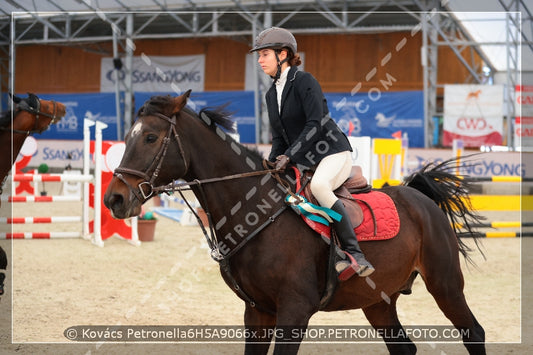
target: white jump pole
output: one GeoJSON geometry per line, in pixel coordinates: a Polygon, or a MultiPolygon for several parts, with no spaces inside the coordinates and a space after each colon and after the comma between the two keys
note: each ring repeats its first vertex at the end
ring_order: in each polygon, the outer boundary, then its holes
{"type": "Polygon", "coordinates": [[[94,207],[94,234],[93,243],[98,246],[103,247],[104,245],[101,234],[101,204],[102,182],[102,130],[108,127],[108,125],[102,122],[96,121],[95,134],[95,170],[94,207]]]}
{"type": "MultiPolygon", "coordinates": [[[[90,127],[96,124],[95,122],[84,118],[83,147],[83,175],[90,175],[90,127]]],[[[90,182],[84,182],[83,187],[83,199],[82,212],[83,216],[82,229],[82,235],[84,239],[91,239],[89,228],[89,200],[90,182]]]]}

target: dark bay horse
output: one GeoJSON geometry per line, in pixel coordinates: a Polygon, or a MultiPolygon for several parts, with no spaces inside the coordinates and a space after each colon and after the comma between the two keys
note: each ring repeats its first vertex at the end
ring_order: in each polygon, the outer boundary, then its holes
{"type": "MultiPolygon", "coordinates": [[[[15,160],[20,151],[27,136],[36,133],[41,133],[47,129],[50,125],[55,123],[61,119],[66,113],[65,105],[55,101],[39,99],[36,95],[29,93],[27,98],[12,97],[16,105],[14,111],[9,111],[0,115],[0,150],[3,154],[0,160],[0,194],[1,194],[4,181],[12,167],[15,160]]],[[[7,266],[7,258],[5,252],[0,247],[0,270],[5,270],[7,266]]],[[[4,274],[0,272],[0,296],[3,292],[3,282],[5,278],[4,274]]]]}
{"type": "MultiPolygon", "coordinates": [[[[401,222],[398,236],[385,241],[370,241],[361,243],[361,248],[377,270],[367,278],[354,277],[340,284],[327,304],[320,304],[327,283],[328,245],[306,225],[296,213],[284,208],[285,188],[268,173],[261,175],[263,157],[232,140],[226,133],[233,123],[218,111],[203,110],[198,114],[185,107],[190,91],[178,97],[163,96],[151,97],[139,111],[137,120],[126,137],[126,150],[103,199],[115,218],[127,218],[139,214],[143,203],[155,192],[166,191],[179,178],[186,180],[210,218],[213,239],[209,240],[214,259],[219,261],[224,280],[245,303],[244,323],[247,333],[245,348],[247,354],[266,354],[271,341],[276,339],[274,354],[296,354],[312,315],[318,311],[335,311],[361,308],[373,327],[380,330],[391,354],[413,354],[417,348],[407,335],[393,339],[387,330],[403,330],[395,307],[400,293],[407,293],[416,275],[420,274],[439,307],[455,327],[464,331],[462,339],[470,354],[485,354],[484,331],[469,308],[463,292],[464,281],[460,266],[459,254],[468,251],[457,236],[450,221],[475,216],[461,198],[466,192],[463,180],[447,172],[445,166],[424,169],[409,177],[407,186],[387,187],[381,190],[394,200],[401,222]],[[281,336],[276,330],[285,330],[281,336]]],[[[280,175],[288,181],[291,177],[288,172],[280,175]]]]}

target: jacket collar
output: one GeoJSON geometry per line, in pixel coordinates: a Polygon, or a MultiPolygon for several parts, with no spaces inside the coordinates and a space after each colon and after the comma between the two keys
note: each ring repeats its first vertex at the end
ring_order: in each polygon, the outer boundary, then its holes
{"type": "Polygon", "coordinates": [[[285,101],[291,89],[292,91],[294,79],[296,78],[296,74],[298,70],[298,66],[292,66],[289,70],[287,77],[287,80],[282,93],[281,102],[282,109],[285,101]]]}

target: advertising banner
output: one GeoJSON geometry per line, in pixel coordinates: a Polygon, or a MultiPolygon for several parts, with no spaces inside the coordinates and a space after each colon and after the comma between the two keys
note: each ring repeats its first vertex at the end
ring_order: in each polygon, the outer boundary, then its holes
{"type": "MultiPolygon", "coordinates": [[[[134,91],[147,92],[178,92],[190,89],[199,92],[204,91],[205,71],[205,55],[192,55],[188,56],[137,56],[133,57],[132,82],[134,91]]],[[[101,65],[100,92],[115,92],[115,82],[117,73],[114,66],[113,59],[108,57],[101,60],[101,65]]],[[[124,67],[118,71],[120,78],[124,78],[125,74],[124,67]]]]}
{"type": "Polygon", "coordinates": [[[465,147],[479,147],[483,145],[502,145],[503,121],[503,85],[445,85],[444,98],[443,146],[451,146],[454,139],[462,139],[464,143],[465,147]]]}
{"type": "Polygon", "coordinates": [[[357,137],[366,136],[374,138],[390,138],[407,134],[410,147],[424,147],[424,103],[422,91],[386,92],[376,90],[365,93],[358,93],[354,95],[350,93],[330,93],[325,95],[332,118],[337,122],[342,130],[349,136],[357,137]]]}

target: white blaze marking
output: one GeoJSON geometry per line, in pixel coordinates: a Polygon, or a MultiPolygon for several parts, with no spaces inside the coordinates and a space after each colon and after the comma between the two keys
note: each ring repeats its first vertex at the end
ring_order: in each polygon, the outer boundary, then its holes
{"type": "Polygon", "coordinates": [[[131,131],[131,137],[133,137],[137,135],[141,132],[142,127],[142,123],[140,122],[136,122],[132,130],[131,131]]]}

